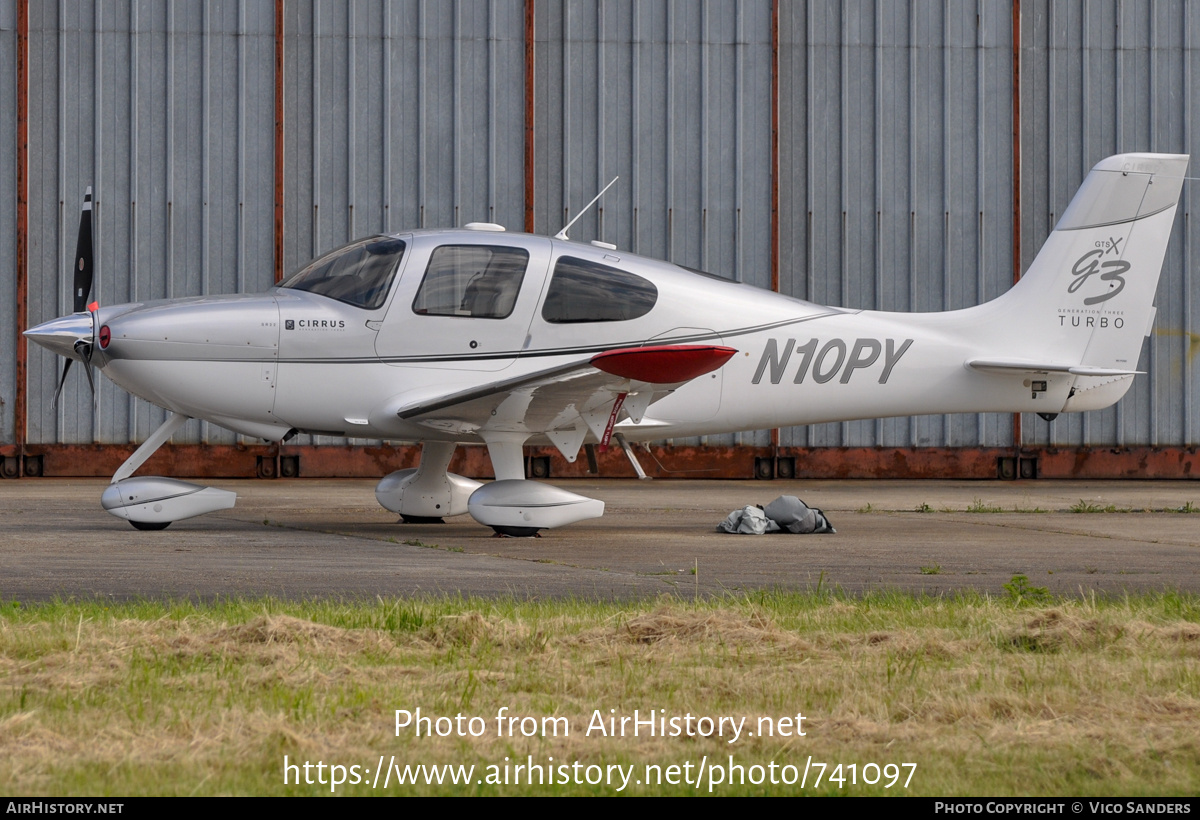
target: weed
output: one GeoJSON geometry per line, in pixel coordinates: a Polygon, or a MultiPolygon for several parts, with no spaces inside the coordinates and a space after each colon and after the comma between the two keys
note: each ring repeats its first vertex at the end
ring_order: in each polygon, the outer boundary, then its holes
{"type": "Polygon", "coordinates": [[[1113,503],[1106,506],[1090,503],[1082,499],[1077,503],[1069,508],[1071,513],[1127,513],[1132,511],[1127,508],[1117,508],[1113,503]]]}
{"type": "Polygon", "coordinates": [[[969,513],[1000,513],[1004,511],[1001,507],[986,504],[981,498],[976,497],[966,511],[969,513]]]}
{"type": "Polygon", "coordinates": [[[919,568],[922,575],[938,575],[942,573],[941,565],[936,563],[934,565],[928,566],[922,566],[919,568]]]}
{"type": "Polygon", "coordinates": [[[1014,605],[1019,606],[1027,604],[1046,603],[1050,597],[1048,587],[1036,587],[1031,585],[1027,576],[1023,574],[1015,574],[1009,583],[1002,585],[1014,605]]]}
{"type": "Polygon", "coordinates": [[[869,501],[867,504],[860,508],[859,508],[857,512],[862,513],[871,513],[874,511],[873,506],[869,501]]]}
{"type": "Polygon", "coordinates": [[[1176,508],[1166,508],[1164,512],[1187,514],[1200,513],[1200,506],[1195,506],[1190,500],[1181,506],[1176,508]]]}
{"type": "Polygon", "coordinates": [[[927,503],[923,502],[917,506],[914,511],[918,513],[931,513],[935,510],[927,503]]]}

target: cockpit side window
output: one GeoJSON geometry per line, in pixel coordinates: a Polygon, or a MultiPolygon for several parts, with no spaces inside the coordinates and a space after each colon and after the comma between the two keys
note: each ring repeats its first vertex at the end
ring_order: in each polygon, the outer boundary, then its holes
{"type": "Polygon", "coordinates": [[[365,309],[373,310],[382,307],[386,300],[398,264],[406,248],[406,243],[400,239],[381,236],[360,240],[327,253],[281,283],[279,287],[308,291],[365,309]]]}
{"type": "Polygon", "coordinates": [[[529,253],[522,248],[475,245],[443,245],[433,251],[423,280],[413,303],[413,311],[419,315],[454,316],[496,319],[506,318],[512,313],[529,260],[529,253]]]}
{"type": "Polygon", "coordinates": [[[563,256],[556,263],[542,311],[543,320],[550,323],[572,323],[626,321],[644,316],[654,307],[658,294],[656,286],[651,282],[634,274],[586,260],[563,256]]]}

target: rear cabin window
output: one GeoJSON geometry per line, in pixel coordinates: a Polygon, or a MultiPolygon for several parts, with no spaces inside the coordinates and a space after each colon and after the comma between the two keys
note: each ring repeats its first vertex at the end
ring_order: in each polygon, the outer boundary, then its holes
{"type": "Polygon", "coordinates": [[[542,311],[542,318],[549,323],[576,323],[626,321],[645,316],[654,306],[658,296],[656,286],[640,276],[608,266],[573,257],[561,257],[556,264],[542,311]]]}
{"type": "Polygon", "coordinates": [[[376,309],[384,305],[396,269],[406,247],[404,240],[381,236],[354,242],[336,249],[315,260],[280,284],[280,287],[308,291],[365,309],[376,309]]]}
{"type": "Polygon", "coordinates": [[[474,245],[445,245],[434,250],[413,305],[414,312],[420,315],[455,316],[496,319],[506,318],[512,313],[529,260],[529,253],[521,248],[474,245]]]}

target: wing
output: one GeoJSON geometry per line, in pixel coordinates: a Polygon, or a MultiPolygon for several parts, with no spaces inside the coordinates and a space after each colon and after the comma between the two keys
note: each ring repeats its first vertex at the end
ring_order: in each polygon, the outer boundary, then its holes
{"type": "Polygon", "coordinates": [[[605,446],[622,411],[635,423],[639,423],[649,405],[691,380],[719,368],[738,351],[731,348],[712,345],[675,345],[617,349],[515,378],[500,380],[432,399],[414,401],[395,410],[398,418],[442,432],[481,434],[487,432],[518,432],[547,435],[568,460],[573,462],[589,430],[605,446]]]}

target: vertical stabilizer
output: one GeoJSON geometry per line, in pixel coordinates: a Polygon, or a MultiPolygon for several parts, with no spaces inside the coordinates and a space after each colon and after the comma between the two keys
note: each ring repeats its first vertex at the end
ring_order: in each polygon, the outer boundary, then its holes
{"type": "Polygon", "coordinates": [[[1188,155],[1128,154],[1109,157],[1094,166],[1024,277],[994,304],[1001,315],[993,317],[1017,331],[1015,355],[1037,361],[1053,360],[1076,368],[1077,378],[1065,411],[1099,409],[1119,400],[1132,382],[1132,372],[1136,370],[1144,339],[1152,327],[1155,310],[1153,302],[1188,162],[1188,155]],[[1113,371],[1102,375],[1086,375],[1088,371],[1113,371]]]}

